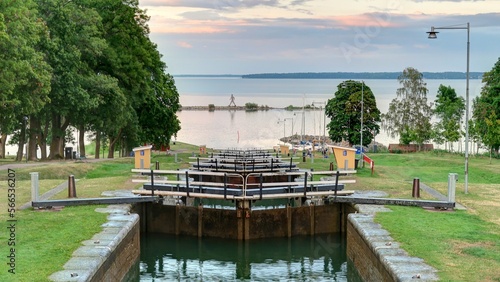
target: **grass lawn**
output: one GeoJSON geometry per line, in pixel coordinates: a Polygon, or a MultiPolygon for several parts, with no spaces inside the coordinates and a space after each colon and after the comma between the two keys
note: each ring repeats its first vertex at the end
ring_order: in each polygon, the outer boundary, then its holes
{"type": "MultiPolygon", "coordinates": [[[[420,257],[439,270],[440,279],[447,281],[500,281],[500,172],[500,160],[471,156],[469,167],[469,194],[464,194],[463,187],[464,156],[436,152],[411,154],[368,154],[375,162],[375,174],[371,175],[369,167],[360,169],[354,177],[358,183],[346,185],[348,190],[378,190],[387,192],[393,198],[411,198],[413,178],[419,177],[420,181],[446,194],[448,173],[459,173],[456,196],[457,201],[466,206],[467,211],[439,211],[410,207],[390,207],[393,212],[377,214],[376,219],[411,255],[420,257]]],[[[7,273],[8,267],[5,263],[0,274],[0,281],[47,281],[50,274],[62,269],[62,265],[70,258],[72,252],[80,246],[82,241],[87,240],[100,231],[106,215],[95,212],[95,206],[65,207],[60,211],[34,211],[30,209],[16,212],[16,275],[7,273]]],[[[40,172],[40,194],[66,181],[70,173],[77,178],[76,189],[78,197],[99,197],[103,191],[112,190],[133,189],[141,185],[131,182],[133,162],[132,157],[98,162],[55,161],[37,166],[16,169],[16,203],[18,207],[30,200],[30,171],[40,172]]],[[[178,154],[155,153],[152,158],[152,166],[158,161],[161,169],[175,170],[189,167],[188,161],[194,162],[193,155],[198,156],[199,147],[178,142],[170,147],[178,154]]],[[[0,219],[4,226],[0,236],[0,255],[5,258],[9,253],[7,225],[7,201],[3,199],[0,203],[0,219]]],[[[293,159],[302,169],[328,170],[331,162],[335,162],[333,157],[321,158],[318,154],[313,163],[309,157],[304,163],[301,156],[293,159]]],[[[7,171],[0,171],[0,186],[7,186],[7,171]]],[[[68,197],[65,189],[52,199],[60,199],[68,197]]],[[[2,189],[2,198],[7,199],[6,189],[2,189]]],[[[10,160],[1,160],[0,164],[14,163],[10,160]]],[[[421,193],[422,198],[430,198],[425,193],[421,193]]]]}

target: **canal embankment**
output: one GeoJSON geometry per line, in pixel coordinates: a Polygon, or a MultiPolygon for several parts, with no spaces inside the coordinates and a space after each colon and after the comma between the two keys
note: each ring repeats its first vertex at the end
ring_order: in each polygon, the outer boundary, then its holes
{"type": "Polygon", "coordinates": [[[424,281],[438,281],[437,270],[425,263],[423,259],[411,256],[399,246],[401,245],[393,239],[388,231],[382,228],[382,226],[374,221],[375,214],[381,212],[391,212],[391,210],[382,206],[368,205],[355,205],[356,212],[349,214],[346,233],[347,241],[348,274],[354,272],[365,281],[413,281],[417,279],[424,281]]]}
{"type": "Polygon", "coordinates": [[[108,213],[107,222],[103,224],[103,230],[95,235],[89,240],[84,241],[82,246],[75,251],[69,261],[64,264],[63,270],[54,273],[48,278],[52,281],[60,282],[67,281],[137,281],[139,274],[140,244],[140,237],[139,216],[134,213],[130,213],[131,205],[111,205],[105,208],[97,208],[95,212],[108,213]]]}

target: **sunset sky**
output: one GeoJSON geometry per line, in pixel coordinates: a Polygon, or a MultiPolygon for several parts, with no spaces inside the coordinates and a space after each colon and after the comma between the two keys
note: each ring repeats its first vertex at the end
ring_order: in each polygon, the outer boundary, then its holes
{"type": "Polygon", "coordinates": [[[464,26],[470,21],[470,71],[489,71],[500,57],[500,0],[468,1],[452,0],[448,1],[430,0],[360,0],[348,1],[326,0],[140,0],[140,7],[146,10],[150,17],[151,40],[156,43],[171,74],[242,74],[276,72],[355,72],[400,71],[410,66],[422,71],[466,71],[467,30],[439,30],[438,39],[429,40],[426,33],[432,27],[464,26]]]}

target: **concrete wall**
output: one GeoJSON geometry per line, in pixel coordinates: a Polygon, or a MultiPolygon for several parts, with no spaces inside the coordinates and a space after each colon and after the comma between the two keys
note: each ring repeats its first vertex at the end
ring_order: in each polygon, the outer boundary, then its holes
{"type": "Polygon", "coordinates": [[[186,235],[204,237],[214,237],[244,240],[261,238],[282,237],[338,232],[342,231],[342,215],[343,209],[341,204],[314,205],[299,207],[291,207],[262,210],[252,210],[243,208],[234,210],[206,208],[202,206],[194,207],[177,205],[177,206],[147,203],[137,207],[136,211],[140,213],[142,221],[141,226],[143,232],[155,232],[180,235],[186,235]]]}
{"type": "Polygon", "coordinates": [[[72,258],[63,266],[63,270],[52,274],[49,279],[53,281],[107,281],[111,282],[122,281],[138,281],[139,277],[140,241],[140,233],[139,216],[136,214],[130,214],[130,205],[116,205],[105,208],[99,208],[95,211],[109,213],[108,220],[103,226],[103,231],[93,236],[91,240],[84,241],[82,246],[74,252],[72,258]]]}

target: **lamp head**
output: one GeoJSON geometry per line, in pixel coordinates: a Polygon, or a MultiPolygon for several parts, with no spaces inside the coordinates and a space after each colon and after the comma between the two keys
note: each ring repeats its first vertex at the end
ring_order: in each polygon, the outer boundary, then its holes
{"type": "Polygon", "coordinates": [[[431,31],[427,32],[428,34],[428,39],[436,39],[437,37],[437,33],[438,33],[440,32],[436,32],[434,27],[431,27],[431,31]]]}

